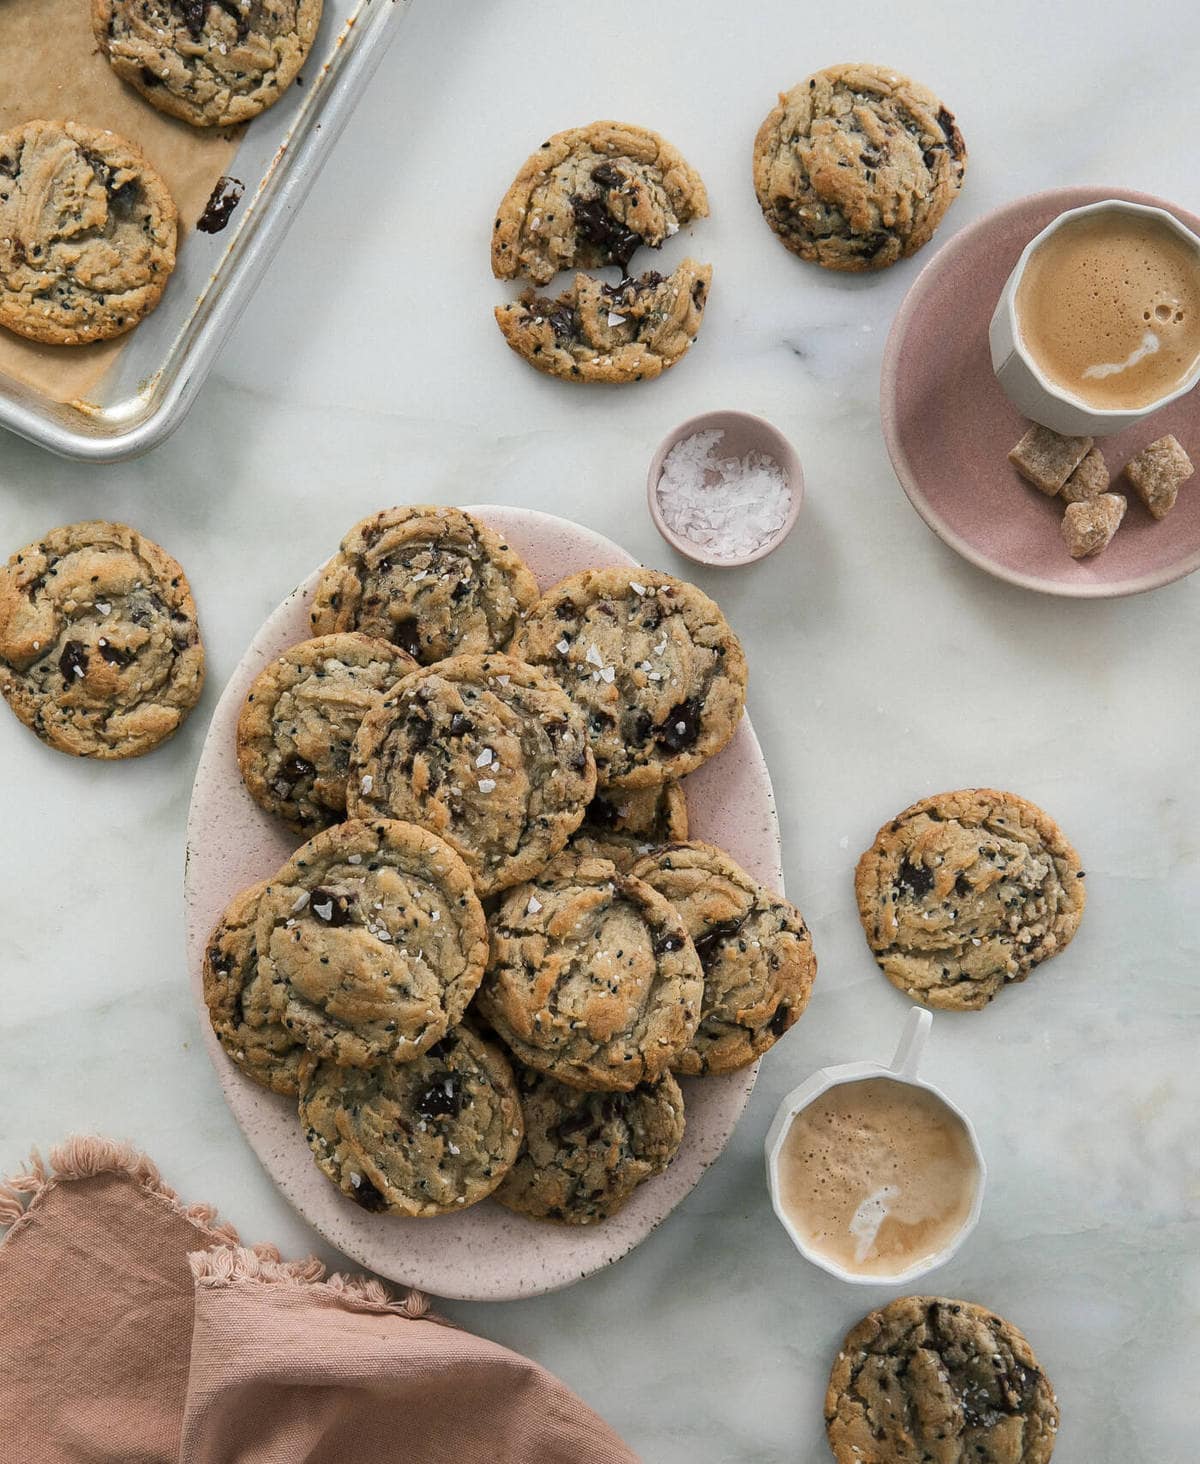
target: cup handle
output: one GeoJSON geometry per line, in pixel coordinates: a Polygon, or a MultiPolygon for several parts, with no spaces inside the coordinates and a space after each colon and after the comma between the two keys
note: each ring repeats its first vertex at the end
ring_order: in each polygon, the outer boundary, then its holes
{"type": "Polygon", "coordinates": [[[921,1061],[932,1024],[932,1014],[929,1010],[914,1006],[910,1012],[890,1066],[891,1071],[900,1077],[915,1078],[921,1061]]]}

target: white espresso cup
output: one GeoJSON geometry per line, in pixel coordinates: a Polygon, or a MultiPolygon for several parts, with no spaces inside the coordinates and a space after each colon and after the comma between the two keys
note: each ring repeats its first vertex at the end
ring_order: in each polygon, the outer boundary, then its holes
{"type": "Polygon", "coordinates": [[[1016,303],[1017,293],[1030,257],[1045,240],[1067,223],[1086,216],[1113,210],[1154,219],[1166,224],[1195,250],[1197,268],[1200,272],[1200,239],[1166,210],[1112,198],[1064,212],[1037,234],[1023,250],[1003,289],[990,324],[989,341],[993,370],[1006,396],[1024,416],[1063,435],[1098,437],[1113,434],[1141,421],[1193,389],[1200,380],[1200,363],[1178,387],[1152,402],[1136,408],[1098,408],[1049,381],[1032,358],[1022,338],[1016,303]]]}
{"type": "Polygon", "coordinates": [[[971,1120],[935,1086],[916,1076],[932,1024],[932,1012],[913,1006],[890,1065],[862,1061],[821,1069],[784,1098],[768,1131],[765,1146],[768,1186],[775,1214],[800,1253],[817,1266],[846,1282],[878,1286],[908,1284],[948,1261],[972,1232],[981,1213],[987,1168],[971,1120]],[[785,1208],[782,1197],[781,1156],[792,1121],[815,1100],[834,1086],[871,1079],[884,1079],[924,1089],[963,1125],[973,1158],[975,1185],[970,1209],[960,1228],[940,1251],[920,1258],[905,1270],[890,1274],[856,1272],[847,1269],[803,1237],[785,1208]]]}

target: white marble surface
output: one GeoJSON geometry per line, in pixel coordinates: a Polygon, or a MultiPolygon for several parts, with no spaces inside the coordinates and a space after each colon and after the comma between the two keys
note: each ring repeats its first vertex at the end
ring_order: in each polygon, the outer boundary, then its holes
{"type": "Polygon", "coordinates": [[[186,1197],[214,1200],[245,1235],[300,1255],[315,1244],[260,1171],[221,1100],[186,992],[180,894],[185,806],[209,710],[255,626],[358,516],[387,502],[497,500],[569,513],[666,569],[685,570],[658,541],[643,507],[644,467],[660,437],[683,415],[725,405],[763,412],[791,435],[805,461],[809,494],[798,530],[783,552],[753,570],[698,575],[742,633],[752,665],[751,707],[773,771],[783,819],[789,890],[811,921],[822,970],[807,1016],[771,1059],[730,1150],[673,1218],[627,1261],[563,1294],[516,1305],[449,1307],[455,1318],[556,1368],[651,1461],[823,1461],[820,1398],[841,1332],[888,1290],[846,1287],[801,1262],[771,1217],[763,1185],[760,1144],[779,1097],[818,1065],[889,1053],[905,1004],[874,970],[855,921],[850,871],[878,824],[917,795],[974,781],[1013,787],[1048,807],[1079,845],[1089,869],[1090,911],[1072,949],[979,1015],[937,1019],[926,1072],[973,1113],[992,1171],[981,1226],[935,1287],[984,1301],[1025,1327],[1062,1397],[1061,1464],[1181,1464],[1195,1457],[1194,1413],[1200,1352],[1197,910],[1200,810],[1196,763],[1198,580],[1124,603],[1057,603],[996,584],[951,556],[921,524],[894,483],[877,424],[878,368],[886,328],[919,262],[864,280],[832,278],[793,261],[760,222],[749,180],[749,143],[775,92],[821,64],[863,56],[910,71],[938,89],[958,115],[972,155],[969,178],[942,236],[1017,194],[1069,182],[1129,184],[1198,206],[1194,92],[1179,83],[1178,60],[1200,44],[1200,21],[1190,0],[1162,0],[1153,10],[1029,0],[956,7],[857,0],[855,6],[616,0],[589,9],[537,0],[420,0],[182,431],[149,459],[105,470],[78,468],[6,437],[0,444],[0,537],[7,552],[55,523],[96,515],[128,519],[173,550],[191,574],[212,659],[205,701],[175,742],[141,763],[97,767],[49,753],[9,717],[0,715],[0,1169],[72,1131],[93,1129],[143,1145],[186,1197]],[[538,377],[509,355],[489,317],[500,290],[486,271],[491,207],[525,152],[555,128],[607,114],[661,128],[707,179],[714,217],[671,248],[714,261],[715,282],[703,337],[690,360],[661,382],[620,392],[572,390],[538,377]]]}

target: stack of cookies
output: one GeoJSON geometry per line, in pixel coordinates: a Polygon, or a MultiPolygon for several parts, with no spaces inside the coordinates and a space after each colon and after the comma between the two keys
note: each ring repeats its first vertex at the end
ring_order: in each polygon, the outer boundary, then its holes
{"type": "Polygon", "coordinates": [[[280,871],[232,900],[209,939],[203,977],[213,1028],[229,1056],[256,1082],[296,1099],[316,1164],[349,1197],[367,1209],[414,1217],[450,1213],[489,1196],[534,1217],[584,1225],[615,1213],[640,1183],[665,1169],[684,1137],[684,1096],[675,1074],[698,1078],[752,1064],[804,1011],[816,966],[802,917],[713,846],[689,841],[683,777],[727,745],[743,713],[747,669],[739,643],[716,605],[698,589],[651,570],[606,568],[571,576],[542,596],[528,567],[489,527],[456,509],[411,507],[385,511],[355,526],[321,576],[310,610],[314,636],[268,665],[249,690],[238,725],[238,759],[248,792],[307,839],[280,871]]]}

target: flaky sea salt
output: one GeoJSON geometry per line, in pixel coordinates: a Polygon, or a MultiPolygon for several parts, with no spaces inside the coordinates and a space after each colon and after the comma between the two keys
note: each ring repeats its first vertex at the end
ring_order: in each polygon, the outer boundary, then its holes
{"type": "Polygon", "coordinates": [[[776,461],[762,452],[751,452],[740,458],[721,458],[716,451],[725,434],[720,430],[701,431],[681,440],[667,453],[656,490],[659,509],[666,524],[675,534],[720,557],[733,559],[754,553],[775,537],[786,521],[792,500],[787,478],[776,461]]]}

